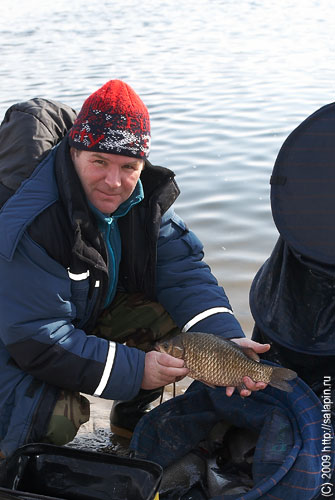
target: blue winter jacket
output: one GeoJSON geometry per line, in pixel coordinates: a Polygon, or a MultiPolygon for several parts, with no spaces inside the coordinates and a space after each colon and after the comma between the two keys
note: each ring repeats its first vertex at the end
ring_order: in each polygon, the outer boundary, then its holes
{"type": "MultiPolygon", "coordinates": [[[[101,311],[108,293],[113,296],[117,286],[116,275],[108,264],[108,253],[103,236],[92,221],[95,217],[88,209],[88,204],[76,212],[76,222],[57,219],[58,215],[74,211],[76,204],[74,200],[81,188],[61,177],[71,168],[65,161],[67,146],[65,138],[59,146],[54,148],[2,207],[0,214],[0,318],[0,354],[1,376],[0,397],[0,449],[7,457],[22,444],[41,440],[60,388],[76,391],[108,399],[131,399],[138,393],[142,380],[144,365],[144,352],[91,335],[92,321],[101,311]],[[63,224],[75,234],[69,267],[64,261],[63,250],[68,245],[65,228],[62,239],[63,224]],[[45,228],[39,238],[35,237],[41,227],[45,228]],[[44,240],[53,243],[48,248],[42,244],[44,240]]],[[[155,262],[155,298],[166,308],[180,329],[211,332],[227,337],[242,337],[243,333],[231,310],[227,297],[203,260],[203,249],[200,242],[164,200],[164,183],[157,198],[149,192],[150,206],[155,200],[161,216],[152,224],[159,227],[158,235],[150,235],[157,258],[155,262]]],[[[127,222],[135,207],[146,207],[146,192],[143,200],[130,198],[119,221],[115,218],[115,229],[123,216],[127,222]]],[[[121,230],[120,243],[112,250],[117,252],[127,244],[121,230]]],[[[128,279],[121,264],[119,282],[128,279]]],[[[115,255],[115,262],[119,262],[122,255],[115,255]]]]}

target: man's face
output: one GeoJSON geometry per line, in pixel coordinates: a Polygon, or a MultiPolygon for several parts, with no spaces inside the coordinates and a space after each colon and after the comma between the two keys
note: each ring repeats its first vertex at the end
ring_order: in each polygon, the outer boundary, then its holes
{"type": "Polygon", "coordinates": [[[114,154],[84,151],[79,151],[71,147],[70,151],[72,160],[77,173],[79,177],[88,200],[99,210],[106,214],[113,214],[121,204],[128,199],[134,190],[140,176],[144,164],[144,160],[114,154]]]}

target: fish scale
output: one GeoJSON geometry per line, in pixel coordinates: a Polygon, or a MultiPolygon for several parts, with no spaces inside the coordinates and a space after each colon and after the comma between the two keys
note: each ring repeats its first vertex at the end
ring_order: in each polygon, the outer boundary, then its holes
{"type": "Polygon", "coordinates": [[[185,350],[184,358],[186,366],[190,369],[190,376],[195,379],[205,380],[208,383],[215,385],[241,385],[243,378],[247,373],[254,381],[262,381],[267,383],[271,380],[272,367],[257,362],[249,358],[241,351],[237,345],[232,345],[232,343],[213,335],[204,335],[196,333],[190,333],[184,336],[183,343],[185,350]]]}

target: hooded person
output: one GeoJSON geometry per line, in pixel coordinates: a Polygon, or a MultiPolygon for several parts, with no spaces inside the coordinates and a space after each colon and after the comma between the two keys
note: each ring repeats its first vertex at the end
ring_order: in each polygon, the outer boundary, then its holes
{"type": "MultiPolygon", "coordinates": [[[[4,236],[0,243],[0,353],[1,375],[0,402],[0,447],[2,456],[8,457],[21,445],[33,442],[64,444],[72,440],[81,424],[89,419],[89,402],[82,393],[114,401],[111,413],[112,430],[121,435],[130,436],[138,421],[161,392],[162,387],[187,375],[188,371],[182,361],[154,350],[152,345],[160,338],[183,331],[203,331],[230,338],[261,353],[269,348],[245,338],[224,291],[205,262],[202,243],[172,209],[179,192],[172,170],[150,164],[148,160],[150,145],[150,122],[148,110],[140,98],[127,83],[112,79],[87,98],[79,114],[67,106],[57,102],[39,98],[14,105],[8,110],[0,129],[0,225],[4,236]]],[[[266,387],[247,378],[241,396],[266,387]]],[[[229,387],[226,394],[232,394],[235,388],[229,387]]]]}
{"type": "MultiPolygon", "coordinates": [[[[335,330],[334,325],[335,303],[334,283],[335,275],[334,190],[335,186],[333,149],[335,126],[335,103],[330,103],[317,110],[305,119],[287,137],[278,153],[271,177],[271,206],[274,222],[278,231],[278,239],[269,257],[255,275],[250,291],[250,309],[255,321],[253,340],[271,343],[271,349],[264,358],[292,369],[308,384],[321,399],[327,398],[332,399],[335,393],[331,380],[335,375],[335,330]]],[[[334,426],[335,413],[332,409],[332,421],[334,426]]]]}

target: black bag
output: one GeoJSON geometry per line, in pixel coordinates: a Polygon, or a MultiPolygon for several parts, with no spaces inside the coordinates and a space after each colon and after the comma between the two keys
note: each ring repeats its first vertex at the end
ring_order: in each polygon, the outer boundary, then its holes
{"type": "Polygon", "coordinates": [[[76,117],[76,112],[65,104],[41,98],[35,98],[27,101],[15,104],[7,110],[0,127],[0,208],[18,188],[24,179],[29,177],[36,167],[48,153],[65,135],[72,125],[76,117]]]}
{"type": "Polygon", "coordinates": [[[8,459],[3,461],[0,467],[0,500],[12,499],[77,500],[155,500],[163,471],[158,464],[145,460],[134,459],[108,454],[44,444],[34,444],[21,447],[8,459]]]}

